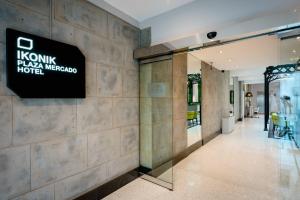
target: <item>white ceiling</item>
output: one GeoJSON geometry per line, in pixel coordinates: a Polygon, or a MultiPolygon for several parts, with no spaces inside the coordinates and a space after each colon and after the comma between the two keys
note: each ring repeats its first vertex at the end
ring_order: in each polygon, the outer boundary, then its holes
{"type": "Polygon", "coordinates": [[[193,52],[191,53],[198,58],[205,61],[205,62],[210,63],[217,68],[221,70],[247,69],[270,66],[278,64],[279,54],[278,52],[279,48],[279,39],[275,36],[264,36],[266,37],[261,37],[228,44],[227,45],[217,46],[193,52]]]}
{"type": "Polygon", "coordinates": [[[294,11],[296,6],[300,6],[300,0],[216,0],[197,0],[157,16],[145,20],[141,22],[141,28],[152,26],[152,42],[156,44],[164,42],[168,42],[192,36],[194,37],[193,44],[200,44],[205,41],[207,32],[215,30],[219,33],[216,39],[222,39],[229,32],[232,34],[231,30],[234,30],[233,34],[239,34],[236,29],[243,34],[244,33],[256,31],[260,30],[289,24],[292,19],[299,22],[299,15],[293,16],[295,15],[294,11]],[[251,21],[251,20],[255,19],[254,23],[249,24],[240,31],[235,25],[251,21]],[[261,26],[261,24],[269,24],[270,27],[261,26]],[[272,15],[280,15],[278,20],[272,15]],[[288,14],[283,16],[281,12],[288,12],[288,14]],[[261,21],[256,19],[265,18],[261,21]],[[287,17],[290,20],[286,20],[287,17]]]}
{"type": "Polygon", "coordinates": [[[273,29],[290,24],[296,23],[300,21],[300,0],[206,0],[87,0],[92,3],[106,10],[128,22],[138,27],[142,28],[151,27],[151,33],[152,45],[169,42],[172,45],[179,48],[200,44],[207,42],[206,33],[213,30],[219,31],[216,39],[221,40],[234,36],[273,29]]]}
{"type": "Polygon", "coordinates": [[[284,64],[295,63],[300,57],[300,39],[292,38],[294,39],[281,40],[275,35],[271,36],[266,36],[255,38],[220,46],[213,47],[197,51],[190,53],[199,59],[211,64],[217,68],[221,70],[231,70],[231,75],[239,77],[239,80],[243,80],[247,82],[255,82],[259,83],[263,81],[263,73],[268,66],[275,66],[280,64],[284,64]]]}

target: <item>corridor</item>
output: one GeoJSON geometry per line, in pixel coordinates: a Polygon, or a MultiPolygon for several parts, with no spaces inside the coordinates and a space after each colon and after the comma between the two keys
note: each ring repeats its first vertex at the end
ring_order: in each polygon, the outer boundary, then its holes
{"type": "Polygon", "coordinates": [[[174,167],[174,191],[172,192],[142,179],[137,179],[104,199],[109,200],[118,199],[127,200],[149,200],[153,199],[158,200],[197,200],[201,199],[206,200],[260,200],[274,200],[278,199],[287,200],[300,200],[300,151],[295,148],[292,142],[284,140],[267,139],[267,132],[263,132],[263,117],[257,118],[247,119],[243,122],[237,124],[234,132],[230,134],[222,134],[210,142],[193,153],[174,167]]]}

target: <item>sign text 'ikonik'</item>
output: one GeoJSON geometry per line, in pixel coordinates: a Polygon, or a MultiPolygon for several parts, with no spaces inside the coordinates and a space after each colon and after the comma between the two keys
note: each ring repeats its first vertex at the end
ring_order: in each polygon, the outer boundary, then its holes
{"type": "Polygon", "coordinates": [[[22,32],[10,29],[7,29],[6,33],[7,41],[7,84],[9,88],[22,98],[85,98],[85,59],[83,55],[77,47],[59,42],[22,32]]]}

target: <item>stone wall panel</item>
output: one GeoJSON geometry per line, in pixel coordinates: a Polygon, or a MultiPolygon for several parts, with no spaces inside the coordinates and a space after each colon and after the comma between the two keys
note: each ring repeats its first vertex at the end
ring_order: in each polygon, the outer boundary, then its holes
{"type": "Polygon", "coordinates": [[[126,23],[120,19],[84,0],[40,0],[0,0],[0,128],[0,198],[5,200],[9,198],[26,199],[71,199],[118,176],[138,166],[139,162],[138,142],[139,124],[138,113],[139,107],[138,90],[139,92],[138,78],[139,64],[133,58],[133,50],[139,46],[139,29],[126,23]],[[20,99],[6,87],[6,81],[5,32],[7,27],[44,37],[77,46],[86,57],[86,99],[20,99]],[[98,66],[109,69],[103,81],[98,81],[102,72],[97,74],[98,66]],[[53,11],[51,20],[50,11],[53,11]]]}
{"type": "Polygon", "coordinates": [[[87,61],[86,62],[86,95],[87,97],[92,96],[97,96],[97,64],[93,62],[87,61]]]}
{"type": "Polygon", "coordinates": [[[103,68],[100,64],[97,69],[97,87],[98,95],[101,97],[118,97],[122,96],[122,72],[120,68],[114,67],[108,67],[103,66],[103,68]]]}
{"type": "Polygon", "coordinates": [[[84,31],[79,30],[76,30],[74,38],[75,38],[75,43],[85,55],[87,60],[93,61],[98,63],[102,63],[115,66],[123,65],[124,63],[124,55],[125,53],[124,46],[114,43],[104,38],[99,37],[98,36],[84,31]]]}
{"type": "Polygon", "coordinates": [[[76,136],[54,140],[42,143],[34,144],[31,151],[31,181],[32,189],[34,189],[56,181],[68,176],[75,174],[83,170],[87,167],[87,135],[79,135],[81,136],[76,136]]]}
{"type": "Polygon", "coordinates": [[[184,119],[178,119],[173,121],[173,136],[175,143],[174,141],[173,148],[173,154],[176,155],[177,155],[187,148],[187,125],[185,117],[184,119]]]}
{"type": "Polygon", "coordinates": [[[88,137],[88,164],[89,166],[93,166],[105,163],[109,161],[117,158],[120,156],[121,148],[121,144],[120,140],[121,136],[120,133],[120,129],[118,128],[119,129],[115,129],[104,131],[100,131],[99,133],[93,134],[89,134],[88,137]]]}
{"type": "Polygon", "coordinates": [[[12,140],[12,98],[10,97],[0,96],[0,128],[0,148],[2,148],[6,147],[10,145],[12,140]]]}
{"type": "Polygon", "coordinates": [[[137,125],[139,122],[139,107],[138,98],[118,98],[113,100],[113,123],[115,127],[118,127],[130,125],[137,125]]]}
{"type": "Polygon", "coordinates": [[[230,107],[229,100],[229,77],[230,79],[229,73],[225,71],[224,73],[210,65],[204,62],[201,63],[202,69],[201,67],[202,73],[202,103],[201,108],[202,108],[201,112],[202,118],[202,136],[204,143],[208,142],[210,140],[220,133],[221,129],[222,117],[224,116],[228,116],[230,107]]]}
{"type": "Polygon", "coordinates": [[[136,28],[128,24],[122,20],[114,16],[109,14],[108,17],[108,27],[109,27],[108,31],[109,35],[109,39],[113,40],[114,41],[129,45],[135,49],[138,48],[139,44],[139,39],[140,31],[136,28]]]}
{"type": "Polygon", "coordinates": [[[122,128],[121,133],[121,155],[126,155],[136,151],[138,151],[139,143],[139,130],[138,126],[132,126],[128,127],[122,128]]]}
{"type": "Polygon", "coordinates": [[[9,89],[8,88],[6,84],[6,45],[0,42],[0,96],[9,96],[13,95],[12,91],[9,89]]]}
{"type": "Polygon", "coordinates": [[[40,13],[42,15],[49,16],[50,14],[50,1],[52,0],[6,0],[10,2],[21,6],[32,10],[33,11],[40,13]]]}
{"type": "Polygon", "coordinates": [[[0,150],[0,199],[4,199],[3,200],[14,197],[20,194],[30,191],[30,146],[20,146],[22,147],[9,148],[0,150]]]}
{"type": "Polygon", "coordinates": [[[138,167],[139,165],[139,154],[138,152],[134,152],[134,153],[124,156],[122,156],[108,163],[108,172],[109,178],[110,180],[138,167]]]}
{"type": "Polygon", "coordinates": [[[49,18],[47,17],[23,8],[19,6],[10,3],[4,0],[0,0],[0,42],[6,43],[5,34],[6,27],[7,28],[13,28],[22,31],[46,37],[50,37],[49,30],[49,18]]]}
{"type": "Polygon", "coordinates": [[[12,200],[54,200],[54,185],[50,185],[45,187],[44,187],[33,191],[26,194],[20,196],[12,200]]]}
{"type": "Polygon", "coordinates": [[[78,100],[77,119],[78,117],[78,133],[82,134],[93,133],[97,133],[102,130],[112,129],[112,100],[109,98],[105,98],[89,97],[83,100],[78,100]]]}
{"type": "Polygon", "coordinates": [[[123,96],[126,97],[139,97],[139,71],[135,70],[124,70],[123,75],[123,96]]]}
{"type": "Polygon", "coordinates": [[[72,46],[74,43],[74,27],[64,23],[62,23],[58,21],[54,20],[52,24],[52,39],[55,40],[65,43],[71,44],[72,46]]]}
{"type": "Polygon", "coordinates": [[[56,136],[73,134],[76,133],[76,101],[73,99],[21,99],[14,96],[13,103],[13,144],[22,144],[41,141],[56,137],[56,136]]]}
{"type": "Polygon", "coordinates": [[[107,170],[106,165],[102,165],[102,166],[96,168],[90,169],[84,172],[74,176],[72,176],[56,183],[55,184],[55,199],[59,200],[68,199],[72,199],[77,196],[83,193],[96,186],[104,183],[107,177],[107,170]]]}
{"type": "Polygon", "coordinates": [[[62,21],[66,23],[69,23],[75,26],[80,27],[89,31],[93,32],[98,35],[103,37],[107,37],[107,14],[108,13],[103,10],[98,8],[90,3],[86,1],[78,0],[55,0],[55,18],[62,21]]]}

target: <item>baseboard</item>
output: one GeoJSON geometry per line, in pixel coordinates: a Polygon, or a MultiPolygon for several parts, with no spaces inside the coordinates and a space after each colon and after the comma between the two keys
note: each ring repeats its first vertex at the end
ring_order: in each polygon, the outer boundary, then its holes
{"type": "Polygon", "coordinates": [[[202,146],[203,146],[203,140],[201,140],[197,142],[187,148],[182,152],[178,154],[178,155],[174,157],[173,161],[173,165],[175,165],[182,160],[188,156],[193,152],[198,149],[202,146]]]}
{"type": "Polygon", "coordinates": [[[140,176],[138,170],[139,169],[135,169],[131,171],[114,179],[103,185],[84,194],[76,199],[77,200],[98,200],[102,199],[112,193],[129,183],[131,182],[140,176]]]}
{"type": "Polygon", "coordinates": [[[145,174],[147,174],[154,177],[158,177],[159,176],[166,171],[172,166],[174,166],[189,155],[196,150],[203,146],[203,141],[201,140],[188,147],[180,153],[172,158],[174,159],[172,160],[170,160],[161,165],[155,169],[152,170],[146,167],[141,166],[138,168],[140,173],[145,174]]]}
{"type": "Polygon", "coordinates": [[[207,144],[209,142],[222,133],[221,129],[220,131],[219,131],[208,136],[204,138],[203,139],[203,145],[207,144]]]}
{"type": "MultiPolygon", "coordinates": [[[[75,199],[78,200],[98,200],[104,198],[110,194],[116,191],[122,187],[133,181],[137,178],[141,176],[141,174],[147,174],[151,169],[142,166],[138,168],[133,170],[110,181],[101,186],[86,193],[81,196],[75,199]]],[[[205,141],[201,140],[190,146],[173,158],[173,166],[174,166],[193,152],[202,146],[210,140],[205,141]]],[[[169,168],[164,165],[162,167],[155,170],[155,176],[158,176],[167,170],[169,168]]]]}

